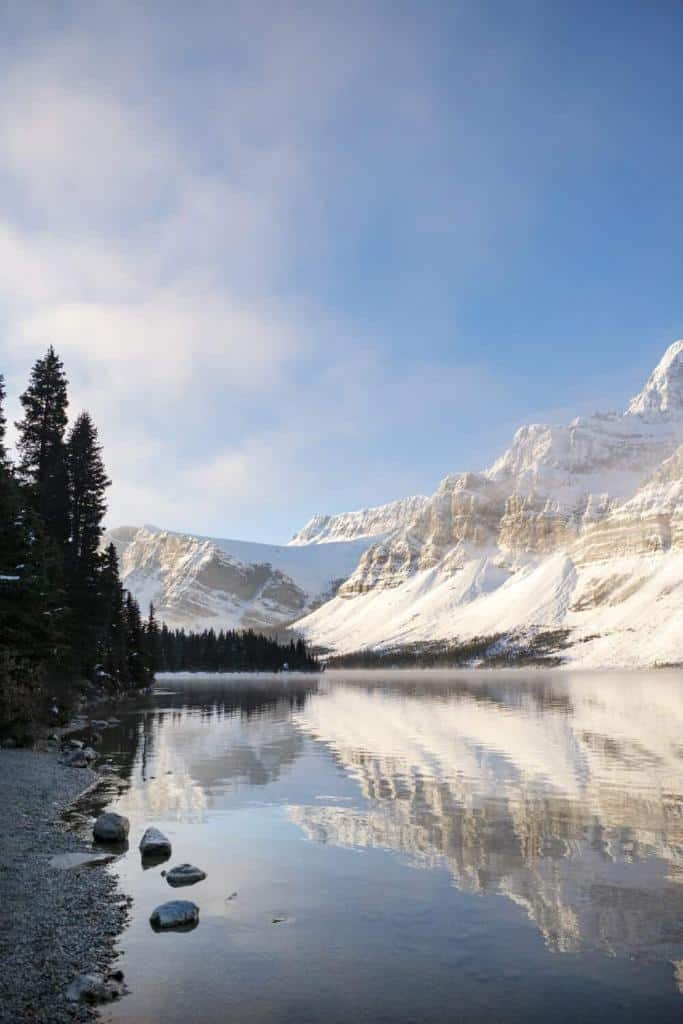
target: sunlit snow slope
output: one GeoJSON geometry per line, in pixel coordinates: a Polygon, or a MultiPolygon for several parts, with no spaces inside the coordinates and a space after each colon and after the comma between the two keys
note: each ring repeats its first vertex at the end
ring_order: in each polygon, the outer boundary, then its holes
{"type": "Polygon", "coordinates": [[[683,661],[683,446],[683,340],[669,347],[644,387],[624,412],[575,419],[569,426],[531,425],[518,430],[509,449],[487,471],[447,476],[433,496],[419,506],[411,520],[367,547],[356,569],[331,600],[297,622],[297,627],[312,641],[339,653],[433,641],[456,642],[497,635],[526,640],[549,630],[569,629],[570,647],[563,653],[570,662],[595,666],[646,665],[683,661]]]}
{"type": "Polygon", "coordinates": [[[170,625],[195,628],[256,627],[272,626],[289,622],[331,594],[354,569],[369,540],[359,540],[313,547],[277,546],[180,534],[146,526],[141,528],[123,527],[110,531],[104,541],[113,540],[119,553],[123,581],[144,607],[153,601],[161,618],[170,625]]]}

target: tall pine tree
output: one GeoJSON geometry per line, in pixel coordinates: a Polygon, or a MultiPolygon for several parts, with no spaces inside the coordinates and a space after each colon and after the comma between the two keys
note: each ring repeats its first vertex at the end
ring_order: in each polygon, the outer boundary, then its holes
{"type": "Polygon", "coordinates": [[[79,668],[87,675],[91,674],[97,657],[96,652],[102,610],[99,606],[99,588],[102,560],[99,549],[103,528],[103,520],[106,509],[105,492],[110,483],[104,467],[96,429],[89,414],[83,411],[77,418],[70,432],[66,445],[66,461],[69,503],[69,532],[65,555],[65,567],[70,615],[70,637],[79,668]]]}
{"type": "Polygon", "coordinates": [[[150,678],[147,665],[147,657],[144,628],[142,622],[138,604],[131,594],[126,592],[125,613],[128,670],[131,687],[139,688],[146,686],[150,678]]]}
{"type": "Polygon", "coordinates": [[[15,424],[19,432],[18,449],[20,457],[18,473],[20,481],[29,487],[35,507],[46,526],[48,533],[61,545],[66,544],[69,532],[68,486],[64,437],[67,421],[67,381],[62,364],[51,345],[45,356],[34,364],[27,390],[19,397],[24,411],[24,418],[15,424]]]}
{"type": "Polygon", "coordinates": [[[5,447],[4,381],[0,379],[0,723],[18,721],[29,722],[38,715],[38,706],[42,698],[42,688],[50,670],[59,660],[61,652],[61,596],[55,588],[57,552],[53,541],[46,535],[41,518],[28,501],[14,474],[5,447]]]}
{"type": "Polygon", "coordinates": [[[155,611],[154,604],[150,603],[148,619],[145,626],[146,642],[147,666],[148,672],[151,677],[161,668],[161,650],[160,631],[155,611]]]}
{"type": "Polygon", "coordinates": [[[6,393],[4,375],[0,374],[0,466],[4,467],[8,467],[8,462],[6,446],[6,417],[4,405],[6,397],[6,393]]]}
{"type": "Polygon", "coordinates": [[[118,559],[114,544],[109,544],[103,553],[100,580],[100,596],[99,605],[101,612],[98,646],[98,670],[116,686],[123,688],[128,686],[130,680],[128,658],[128,636],[124,589],[120,583],[118,559]]]}
{"type": "Polygon", "coordinates": [[[106,511],[105,492],[110,483],[104,467],[96,428],[88,412],[82,412],[75,421],[66,445],[66,459],[69,493],[69,520],[68,559],[70,571],[78,573],[93,573],[97,565],[99,544],[103,531],[103,519],[106,511]]]}

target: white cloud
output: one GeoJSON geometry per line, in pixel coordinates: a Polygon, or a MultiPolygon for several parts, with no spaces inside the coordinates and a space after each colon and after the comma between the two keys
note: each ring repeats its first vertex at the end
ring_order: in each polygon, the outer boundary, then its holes
{"type": "MultiPolygon", "coordinates": [[[[29,366],[49,343],[56,345],[70,376],[73,410],[88,406],[100,428],[113,486],[112,520],[142,520],[226,532],[225,523],[265,521],[279,502],[299,514],[349,499],[363,503],[397,496],[413,487],[406,469],[376,455],[399,438],[408,447],[436,429],[436,412],[456,395],[463,410],[482,377],[417,358],[410,363],[394,358],[390,345],[347,319],[322,314],[299,281],[350,241],[385,192],[402,203],[401,218],[443,235],[424,152],[442,129],[431,91],[415,65],[409,35],[370,12],[279,5],[207,4],[202,18],[177,18],[177,13],[123,2],[114,26],[104,7],[82,5],[79,27],[47,32],[39,45],[6,50],[5,86],[0,97],[0,295],[3,311],[2,356],[14,391],[23,386],[29,366]],[[349,144],[330,135],[339,126],[353,134],[349,144]],[[359,137],[368,160],[353,160],[359,137]]],[[[485,234],[485,219],[463,201],[459,216],[470,236],[485,234]]]]}

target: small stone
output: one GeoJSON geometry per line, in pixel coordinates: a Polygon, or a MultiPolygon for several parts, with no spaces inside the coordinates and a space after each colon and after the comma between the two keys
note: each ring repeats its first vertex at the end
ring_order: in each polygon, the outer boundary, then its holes
{"type": "Polygon", "coordinates": [[[86,754],[84,750],[74,750],[64,756],[63,763],[68,766],[78,768],[85,768],[89,766],[91,762],[90,758],[86,754]]]}
{"type": "Polygon", "coordinates": [[[93,832],[95,840],[102,842],[124,842],[127,838],[129,831],[129,820],[125,817],[114,812],[106,812],[99,816],[94,825],[93,832]]]}
{"type": "Polygon", "coordinates": [[[73,750],[81,750],[84,746],[84,742],[80,740],[76,739],[68,739],[68,746],[73,750]]]}
{"type": "Polygon", "coordinates": [[[155,909],[150,918],[150,923],[155,930],[162,930],[178,928],[191,929],[197,926],[199,919],[199,909],[193,902],[181,900],[174,900],[161,905],[155,909]]]}
{"type": "Polygon", "coordinates": [[[70,984],[66,992],[66,1000],[72,1003],[84,1002],[91,1004],[109,1002],[119,998],[122,993],[122,988],[120,982],[105,978],[102,974],[94,972],[92,973],[79,975],[70,984]]]}
{"type": "Polygon", "coordinates": [[[172,868],[166,875],[166,880],[171,886],[176,887],[191,885],[203,880],[207,877],[205,872],[193,865],[185,863],[172,868]]]}
{"type": "Polygon", "coordinates": [[[145,832],[140,842],[139,847],[143,857],[151,857],[170,856],[172,847],[169,839],[155,827],[149,827],[145,832]]]}

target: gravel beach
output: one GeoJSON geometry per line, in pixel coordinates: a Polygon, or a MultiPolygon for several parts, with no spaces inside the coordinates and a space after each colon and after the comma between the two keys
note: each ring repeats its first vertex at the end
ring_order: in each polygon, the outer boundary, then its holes
{"type": "Polygon", "coordinates": [[[103,866],[84,866],[61,870],[49,865],[54,855],[89,850],[88,840],[67,829],[60,817],[64,809],[99,778],[93,771],[60,765],[57,753],[1,749],[0,756],[0,905],[3,914],[0,932],[0,1023],[44,1022],[48,1024],[92,1020],[96,1014],[90,1006],[66,1002],[65,990],[77,974],[111,967],[114,956],[114,941],[126,921],[127,900],[117,894],[115,877],[103,866]]]}

